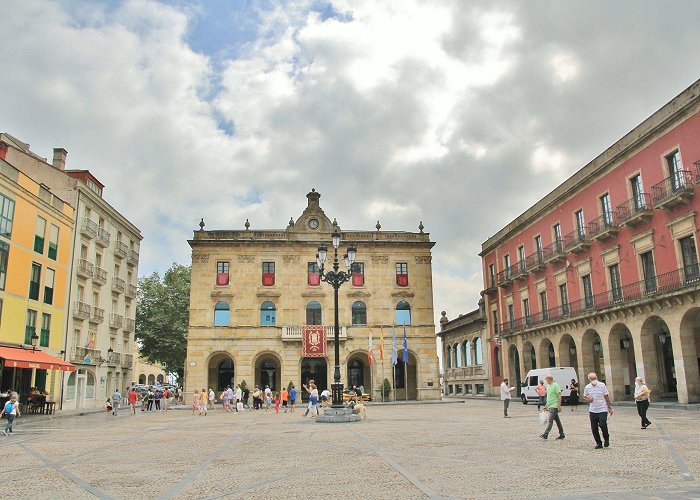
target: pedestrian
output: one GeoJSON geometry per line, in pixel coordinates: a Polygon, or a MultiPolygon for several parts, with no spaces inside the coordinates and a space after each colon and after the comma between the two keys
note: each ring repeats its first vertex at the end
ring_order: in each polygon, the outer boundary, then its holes
{"type": "Polygon", "coordinates": [[[236,387],[233,400],[234,400],[237,414],[239,411],[239,405],[242,401],[243,396],[242,395],[242,391],[239,384],[237,384],[236,387]]]}
{"type": "Polygon", "coordinates": [[[201,395],[200,395],[198,390],[196,388],[193,395],[192,410],[192,415],[194,415],[196,409],[199,413],[201,416],[201,395]]]}
{"type": "Polygon", "coordinates": [[[208,408],[207,404],[208,402],[207,393],[205,388],[202,388],[200,395],[202,408],[200,415],[203,413],[204,416],[207,416],[208,412],[208,408]]]}
{"type": "Polygon", "coordinates": [[[535,390],[538,395],[538,405],[537,407],[539,412],[541,406],[546,406],[546,396],[547,390],[544,384],[544,380],[540,380],[538,385],[536,386],[535,390]]]}
{"type": "Polygon", "coordinates": [[[214,392],[212,388],[210,388],[208,394],[208,396],[209,408],[214,409],[215,401],[216,397],[214,392]]]}
{"type": "Polygon", "coordinates": [[[592,372],[588,374],[589,383],[584,389],[584,400],[589,402],[589,414],[591,429],[596,444],[595,449],[600,449],[604,447],[609,447],[609,433],[607,423],[608,414],[613,415],[613,409],[609,397],[609,393],[605,383],[598,381],[596,372],[592,372]],[[600,434],[602,431],[602,442],[600,434]]]}
{"type": "Polygon", "coordinates": [[[11,395],[10,400],[6,402],[0,414],[0,419],[4,414],[7,419],[7,423],[3,433],[6,437],[13,433],[13,425],[15,417],[21,416],[19,405],[17,402],[17,393],[12,391],[11,395]]]}
{"type": "Polygon", "coordinates": [[[283,388],[283,389],[280,396],[283,409],[284,409],[284,413],[287,413],[288,407],[289,392],[288,392],[287,388],[283,388]]]}
{"type": "Polygon", "coordinates": [[[163,392],[162,404],[163,406],[163,411],[167,411],[169,408],[169,403],[171,395],[170,389],[166,388],[163,392]]]}
{"type": "Polygon", "coordinates": [[[161,410],[161,406],[162,392],[160,388],[157,388],[154,393],[155,411],[160,412],[161,410]]]}
{"type": "Polygon", "coordinates": [[[250,410],[249,401],[250,393],[250,389],[246,386],[244,390],[243,391],[243,400],[244,408],[250,410]]]}
{"type": "Polygon", "coordinates": [[[269,386],[270,385],[266,385],[264,391],[264,396],[265,400],[273,398],[272,397],[272,392],[269,386]]]}
{"type": "Polygon", "coordinates": [[[501,399],[503,402],[503,408],[504,418],[509,418],[508,413],[508,409],[510,401],[512,397],[511,392],[515,390],[515,387],[509,387],[509,381],[506,377],[502,383],[500,387],[501,399]]]}
{"type": "Polygon", "coordinates": [[[280,393],[278,392],[276,392],[274,398],[275,413],[278,415],[281,402],[280,393]]]}
{"type": "Polygon", "coordinates": [[[263,396],[264,399],[265,409],[264,413],[266,414],[271,412],[272,405],[273,405],[271,393],[269,396],[266,392],[263,396]]]}
{"type": "Polygon", "coordinates": [[[645,429],[651,424],[646,415],[650,403],[649,398],[651,391],[645,384],[644,380],[640,377],[636,377],[635,382],[635,389],[634,396],[638,412],[641,419],[641,429],[645,429]]]}
{"type": "Polygon", "coordinates": [[[132,415],[135,415],[136,411],[137,410],[135,410],[138,399],[138,395],[133,387],[129,390],[128,395],[128,402],[130,409],[132,415]]]}
{"type": "Polygon", "coordinates": [[[571,406],[571,411],[573,411],[578,407],[579,401],[579,386],[578,382],[574,379],[572,379],[570,385],[570,393],[569,402],[571,406]]]}
{"type": "Polygon", "coordinates": [[[294,412],[297,394],[297,390],[296,390],[294,385],[292,384],[290,389],[289,392],[289,400],[290,412],[294,412]]]}
{"type": "Polygon", "coordinates": [[[545,378],[547,386],[547,397],[545,409],[549,412],[548,424],[546,430],[540,437],[546,440],[553,425],[556,422],[559,433],[558,437],[555,439],[564,439],[565,437],[564,430],[560,418],[562,395],[561,387],[554,380],[552,375],[548,374],[545,378]]]}
{"type": "MultiPolygon", "coordinates": [[[[319,397],[317,388],[315,384],[310,384],[310,390],[309,407],[311,411],[311,418],[315,418],[319,413],[318,407],[318,403],[319,397]]],[[[308,414],[308,408],[307,411],[308,414]]]]}
{"type": "Polygon", "coordinates": [[[255,386],[252,396],[253,396],[253,409],[256,410],[259,408],[259,404],[260,392],[259,387],[255,386]]]}
{"type": "Polygon", "coordinates": [[[147,405],[146,410],[149,411],[153,411],[154,397],[154,392],[152,388],[148,389],[147,401],[147,405]]]}
{"type": "Polygon", "coordinates": [[[223,405],[224,412],[228,412],[229,411],[230,401],[229,391],[230,387],[227,387],[223,392],[221,396],[221,398],[223,405]]]}
{"type": "Polygon", "coordinates": [[[120,405],[121,395],[118,389],[115,388],[115,390],[112,396],[112,412],[113,416],[116,416],[120,405]]]}

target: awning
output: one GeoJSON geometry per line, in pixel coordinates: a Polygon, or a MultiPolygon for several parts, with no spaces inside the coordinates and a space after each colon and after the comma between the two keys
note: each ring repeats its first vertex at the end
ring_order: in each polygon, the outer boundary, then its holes
{"type": "Polygon", "coordinates": [[[4,347],[0,347],[0,357],[5,360],[4,364],[5,368],[32,368],[50,370],[71,371],[75,371],[76,367],[70,363],[55,357],[49,355],[42,351],[34,351],[20,348],[4,347]]]}

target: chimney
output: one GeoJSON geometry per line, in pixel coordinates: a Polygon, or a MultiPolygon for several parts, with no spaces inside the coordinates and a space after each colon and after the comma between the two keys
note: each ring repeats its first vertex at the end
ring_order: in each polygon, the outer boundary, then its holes
{"type": "Polygon", "coordinates": [[[56,168],[60,170],[65,170],[67,153],[66,149],[60,148],[53,148],[53,160],[52,165],[56,168]]]}
{"type": "Polygon", "coordinates": [[[0,159],[6,160],[6,154],[7,156],[8,147],[9,147],[7,143],[3,141],[0,141],[0,159]]]}

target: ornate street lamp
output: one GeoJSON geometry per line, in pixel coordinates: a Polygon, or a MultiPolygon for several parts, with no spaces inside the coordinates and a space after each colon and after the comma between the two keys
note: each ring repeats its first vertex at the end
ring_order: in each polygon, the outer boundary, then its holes
{"type": "Polygon", "coordinates": [[[630,338],[629,338],[626,333],[625,335],[621,340],[622,349],[625,350],[629,350],[630,348],[630,338]]]}
{"type": "Polygon", "coordinates": [[[350,280],[352,275],[352,267],[355,261],[356,255],[356,250],[354,246],[350,245],[344,257],[345,264],[347,271],[339,271],[338,248],[340,244],[341,236],[336,225],[332,235],[332,243],[334,250],[333,265],[333,269],[324,272],[324,268],[327,257],[327,249],[325,245],[319,246],[317,256],[317,262],[319,269],[320,279],[330,284],[334,290],[334,304],[335,310],[334,319],[335,321],[334,330],[335,352],[334,381],[332,385],[332,408],[343,408],[343,385],[341,381],[339,357],[339,322],[338,299],[338,291],[342,284],[350,280]]]}
{"type": "Polygon", "coordinates": [[[31,337],[32,352],[35,352],[38,345],[39,337],[35,332],[31,337]]]}
{"type": "Polygon", "coordinates": [[[600,341],[601,340],[597,339],[593,342],[593,347],[595,352],[600,354],[602,346],[600,341]]]}
{"type": "Polygon", "coordinates": [[[668,338],[669,334],[665,330],[663,326],[662,324],[658,333],[659,340],[661,344],[665,344],[668,338]]]}

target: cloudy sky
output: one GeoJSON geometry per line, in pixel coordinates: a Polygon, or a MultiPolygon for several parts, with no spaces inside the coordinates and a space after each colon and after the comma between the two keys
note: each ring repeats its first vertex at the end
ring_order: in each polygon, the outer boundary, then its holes
{"type": "Polygon", "coordinates": [[[5,0],[1,6],[0,128],[31,144],[34,152],[50,158],[53,146],[68,149],[68,168],[90,169],[107,187],[104,195],[144,232],[140,274],[167,269],[172,262],[189,263],[188,239],[202,216],[210,228],[242,228],[247,217],[254,228],[282,228],[306,206],[305,194],[313,187],[322,193],[321,206],[346,229],[372,229],[378,219],[386,230],[416,230],[421,219],[436,244],[433,255],[436,317],[443,308],[451,318],[475,308],[482,288],[479,252],[482,242],[700,76],[700,2],[659,2],[654,0],[563,2],[369,1],[137,0],[120,2],[5,0]]]}

